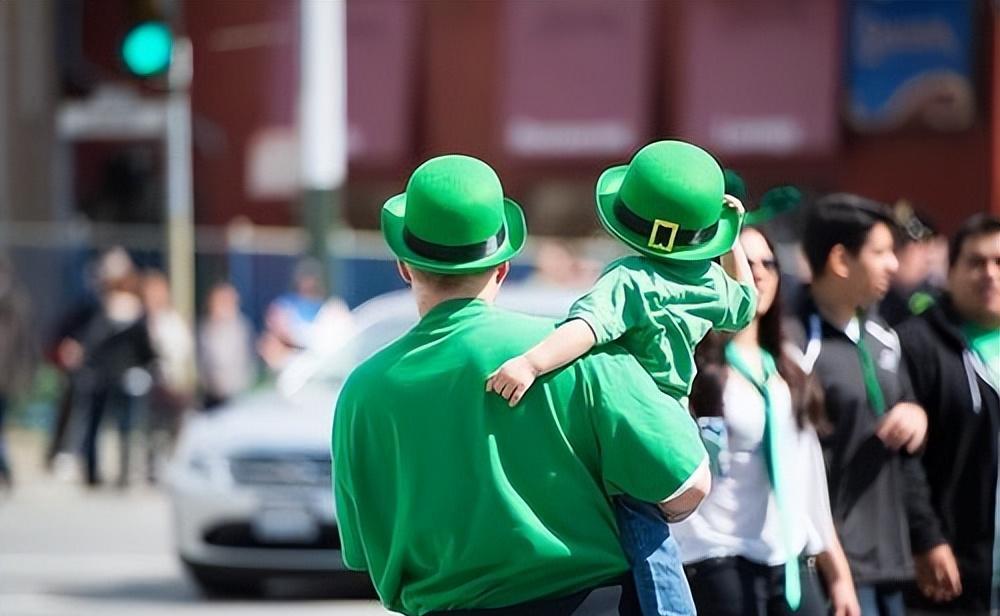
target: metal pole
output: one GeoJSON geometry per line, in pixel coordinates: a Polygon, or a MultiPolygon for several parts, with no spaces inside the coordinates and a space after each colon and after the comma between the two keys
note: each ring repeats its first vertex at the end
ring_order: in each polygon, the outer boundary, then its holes
{"type": "Polygon", "coordinates": [[[346,0],[301,0],[301,67],[299,113],[300,159],[302,190],[301,201],[304,224],[310,239],[310,254],[321,261],[329,291],[335,291],[341,280],[333,272],[327,238],[340,227],[340,202],[347,169],[346,56],[346,0]]]}
{"type": "Polygon", "coordinates": [[[9,178],[8,143],[9,139],[8,122],[8,115],[12,106],[12,97],[8,85],[8,66],[11,61],[11,53],[8,47],[11,43],[11,36],[9,38],[7,13],[14,7],[9,3],[0,3],[0,106],[0,160],[0,223],[10,219],[9,178]]]}
{"type": "Polygon", "coordinates": [[[993,44],[992,73],[991,77],[993,102],[992,107],[991,129],[992,135],[992,157],[990,174],[992,179],[991,194],[991,205],[990,209],[994,215],[1000,215],[1000,2],[994,2],[992,7],[993,35],[993,44]]]}
{"type": "Polygon", "coordinates": [[[194,324],[194,284],[195,280],[194,245],[195,230],[193,216],[191,115],[189,90],[192,74],[192,47],[188,38],[179,38],[174,45],[168,77],[169,90],[166,113],[167,238],[168,274],[175,307],[190,324],[194,324]]]}

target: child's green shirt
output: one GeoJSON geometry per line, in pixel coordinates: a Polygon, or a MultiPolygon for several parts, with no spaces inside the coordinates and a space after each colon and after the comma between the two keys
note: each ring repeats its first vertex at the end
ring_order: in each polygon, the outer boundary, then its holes
{"type": "Polygon", "coordinates": [[[612,262],[591,290],[570,308],[568,319],[583,319],[593,329],[598,345],[616,341],[632,354],[652,377],[661,391],[685,403],[696,373],[693,350],[710,329],[737,331],[747,326],[754,319],[756,308],[756,290],[751,286],[734,281],[718,263],[710,261],[686,262],[665,262],[639,256],[630,256],[612,262]]]}

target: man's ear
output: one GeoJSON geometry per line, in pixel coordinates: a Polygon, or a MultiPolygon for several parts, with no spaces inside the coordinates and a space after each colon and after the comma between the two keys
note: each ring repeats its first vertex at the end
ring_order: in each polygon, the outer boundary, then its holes
{"type": "Polygon", "coordinates": [[[510,262],[504,262],[497,266],[496,273],[496,280],[497,284],[503,283],[510,271],[510,262]]]}
{"type": "Polygon", "coordinates": [[[406,264],[401,261],[397,260],[397,270],[400,276],[408,286],[412,284],[412,275],[406,264]]]}
{"type": "Polygon", "coordinates": [[[827,259],[827,270],[838,278],[848,278],[850,273],[849,260],[851,256],[849,252],[843,244],[837,244],[833,246],[827,259]]]}

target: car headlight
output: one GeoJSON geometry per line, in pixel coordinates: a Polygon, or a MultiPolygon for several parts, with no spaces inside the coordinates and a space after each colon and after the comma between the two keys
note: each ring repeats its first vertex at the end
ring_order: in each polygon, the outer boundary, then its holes
{"type": "Polygon", "coordinates": [[[227,459],[220,456],[212,455],[206,452],[195,452],[190,456],[187,466],[191,474],[207,482],[217,484],[224,484],[231,481],[231,475],[227,459]]]}

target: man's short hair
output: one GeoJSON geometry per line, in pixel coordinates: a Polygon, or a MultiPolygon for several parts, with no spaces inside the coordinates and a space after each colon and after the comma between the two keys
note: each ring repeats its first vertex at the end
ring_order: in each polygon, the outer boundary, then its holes
{"type": "Polygon", "coordinates": [[[816,202],[807,216],[803,241],[803,249],[814,276],[819,277],[824,271],[830,254],[835,245],[842,244],[851,255],[857,255],[867,239],[869,233],[876,224],[883,223],[895,232],[895,226],[891,212],[886,206],[876,201],[852,194],[837,193],[823,197],[816,202]]]}
{"type": "Polygon", "coordinates": [[[1000,217],[984,213],[980,213],[972,216],[964,222],[949,243],[949,267],[953,267],[957,262],[966,241],[972,238],[989,234],[1000,233],[1000,217]]]}
{"type": "Polygon", "coordinates": [[[438,291],[452,291],[460,289],[469,284],[493,273],[496,269],[496,266],[484,271],[466,274],[445,274],[430,272],[408,264],[412,276],[419,279],[422,283],[438,291]]]}

